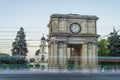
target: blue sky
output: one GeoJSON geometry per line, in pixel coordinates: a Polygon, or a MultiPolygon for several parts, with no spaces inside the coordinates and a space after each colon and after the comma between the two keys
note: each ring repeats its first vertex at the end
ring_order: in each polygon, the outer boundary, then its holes
{"type": "MultiPolygon", "coordinates": [[[[97,22],[97,32],[102,36],[109,34],[115,26],[116,30],[120,30],[120,0],[0,0],[0,38],[5,38],[14,39],[17,31],[18,31],[20,26],[21,26],[25,29],[26,33],[26,35],[34,39],[40,40],[40,39],[43,34],[47,35],[48,34],[48,30],[47,25],[49,22],[50,18],[49,18],[51,14],[58,13],[65,14],[74,13],[72,14],[90,15],[95,15],[99,17],[99,19],[97,22]],[[4,32],[4,31],[8,31],[9,32],[4,32]]],[[[6,51],[3,46],[2,46],[0,50],[1,51],[6,51]],[[2,50],[3,49],[5,50],[2,50]]],[[[32,53],[34,54],[34,53],[37,48],[36,47],[32,53]]],[[[3,42],[0,42],[0,46],[2,43],[3,42]]],[[[39,45],[38,42],[37,45],[39,45]]],[[[10,49],[9,52],[10,54],[10,49]]]]}
{"type": "MultiPolygon", "coordinates": [[[[116,29],[119,29],[120,21],[119,23],[120,15],[120,1],[118,0],[0,0],[0,27],[18,27],[23,26],[24,28],[27,27],[32,27],[36,28],[41,27],[46,29],[47,32],[47,25],[49,21],[49,16],[54,13],[61,13],[66,14],[71,13],[75,14],[88,15],[95,15],[99,17],[99,19],[97,22],[98,30],[98,34],[103,35],[107,34],[112,31],[112,27],[115,26],[116,29]],[[104,31],[105,30],[107,31],[104,31]]],[[[44,32],[43,33],[44,35],[44,32]]]]}

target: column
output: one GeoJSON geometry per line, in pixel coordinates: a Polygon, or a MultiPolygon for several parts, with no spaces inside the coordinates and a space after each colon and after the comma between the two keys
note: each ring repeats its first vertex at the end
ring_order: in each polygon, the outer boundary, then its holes
{"type": "Polygon", "coordinates": [[[91,42],[88,42],[86,43],[87,45],[86,49],[87,47],[87,54],[86,58],[87,62],[86,69],[87,72],[90,72],[90,66],[91,60],[90,59],[91,55],[90,57],[91,53],[91,42]]]}
{"type": "Polygon", "coordinates": [[[54,61],[54,47],[52,42],[51,45],[51,58],[50,56],[51,60],[51,68],[55,67],[53,65],[55,64],[53,63],[54,61]]]}
{"type": "Polygon", "coordinates": [[[49,47],[49,53],[48,51],[49,55],[49,61],[48,59],[49,62],[49,66],[48,64],[49,68],[49,69],[53,68],[52,63],[53,65],[53,43],[51,41],[49,47]]]}
{"type": "Polygon", "coordinates": [[[57,53],[58,59],[57,58],[58,61],[58,65],[57,65],[59,69],[61,69],[63,64],[63,42],[59,41],[61,42],[58,42],[58,55],[57,53]]]}
{"type": "Polygon", "coordinates": [[[99,44],[95,43],[95,55],[94,53],[95,57],[95,64],[98,68],[98,45],[99,44]]]}
{"type": "Polygon", "coordinates": [[[93,45],[93,58],[92,63],[93,61],[92,66],[93,64],[92,69],[93,69],[92,72],[97,72],[98,70],[98,57],[97,48],[97,44],[95,42],[93,45]]]}
{"type": "Polygon", "coordinates": [[[63,54],[64,60],[63,58],[64,62],[64,65],[66,65],[67,59],[67,43],[64,42],[64,46],[63,49],[64,47],[63,54]]]}
{"type": "Polygon", "coordinates": [[[93,49],[93,45],[90,41],[90,43],[88,43],[88,53],[89,59],[88,57],[89,63],[89,67],[92,67],[93,65],[93,51],[94,53],[93,49]]]}
{"type": "Polygon", "coordinates": [[[57,63],[57,54],[58,50],[57,52],[58,48],[57,50],[58,46],[57,48],[57,42],[55,42],[54,45],[54,63],[56,67],[57,63]]]}
{"type": "Polygon", "coordinates": [[[92,59],[92,63],[95,67],[96,63],[95,56],[96,58],[95,53],[95,43],[93,44],[93,48],[92,59]]]}
{"type": "Polygon", "coordinates": [[[51,55],[51,47],[49,43],[48,45],[48,67],[51,63],[51,57],[50,59],[51,55]]]}
{"type": "Polygon", "coordinates": [[[83,68],[84,66],[84,69],[87,65],[87,44],[85,42],[82,47],[82,51],[83,49],[81,56],[81,61],[82,63],[81,64],[83,68]]]}

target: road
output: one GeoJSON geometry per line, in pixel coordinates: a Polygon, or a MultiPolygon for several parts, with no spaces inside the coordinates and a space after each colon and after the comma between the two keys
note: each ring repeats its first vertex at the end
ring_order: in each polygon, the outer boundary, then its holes
{"type": "Polygon", "coordinates": [[[91,73],[79,73],[69,72],[71,73],[67,72],[65,73],[61,72],[59,73],[57,72],[58,73],[53,72],[55,73],[47,72],[43,73],[39,72],[32,72],[28,73],[22,72],[18,73],[17,71],[17,73],[15,72],[9,73],[11,72],[7,73],[2,73],[4,74],[0,73],[0,80],[108,80],[106,79],[113,80],[120,80],[120,73],[93,73],[95,74],[91,73]]]}

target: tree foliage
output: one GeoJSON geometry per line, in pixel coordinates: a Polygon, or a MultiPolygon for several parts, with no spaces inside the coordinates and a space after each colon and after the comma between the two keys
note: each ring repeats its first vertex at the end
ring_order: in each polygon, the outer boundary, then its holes
{"type": "Polygon", "coordinates": [[[107,45],[108,41],[104,39],[101,39],[98,43],[98,56],[109,56],[109,50],[107,45]]]}
{"type": "Polygon", "coordinates": [[[31,58],[29,59],[30,63],[35,62],[35,58],[31,58]]]}
{"type": "Polygon", "coordinates": [[[74,68],[74,61],[70,59],[68,59],[67,64],[68,69],[70,69],[70,70],[74,68]]]}
{"type": "Polygon", "coordinates": [[[117,32],[114,28],[114,32],[110,33],[110,37],[108,37],[108,40],[109,46],[108,46],[110,50],[110,56],[120,56],[120,34],[119,36],[117,32]]]}
{"type": "Polygon", "coordinates": [[[20,31],[17,32],[17,35],[14,42],[12,44],[13,49],[12,50],[12,55],[16,55],[27,56],[27,52],[28,52],[27,46],[25,38],[24,30],[21,26],[20,31]]]}
{"type": "Polygon", "coordinates": [[[40,68],[40,64],[35,64],[36,69],[37,68],[40,68]]]}
{"type": "Polygon", "coordinates": [[[13,68],[27,68],[27,64],[26,66],[27,63],[25,59],[23,58],[25,57],[13,56],[0,56],[0,68],[3,67],[5,68],[6,65],[10,65],[6,67],[13,68]]]}
{"type": "Polygon", "coordinates": [[[33,64],[28,64],[29,69],[30,68],[33,68],[34,67],[33,64]]]}
{"type": "Polygon", "coordinates": [[[0,53],[0,56],[11,56],[9,54],[5,53],[0,53]]]}

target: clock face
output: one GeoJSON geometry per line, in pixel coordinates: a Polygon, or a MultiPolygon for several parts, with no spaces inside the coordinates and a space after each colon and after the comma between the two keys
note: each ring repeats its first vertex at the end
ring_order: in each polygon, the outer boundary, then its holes
{"type": "Polygon", "coordinates": [[[70,25],[70,31],[73,33],[79,33],[81,31],[81,27],[78,23],[74,23],[70,25]]]}

